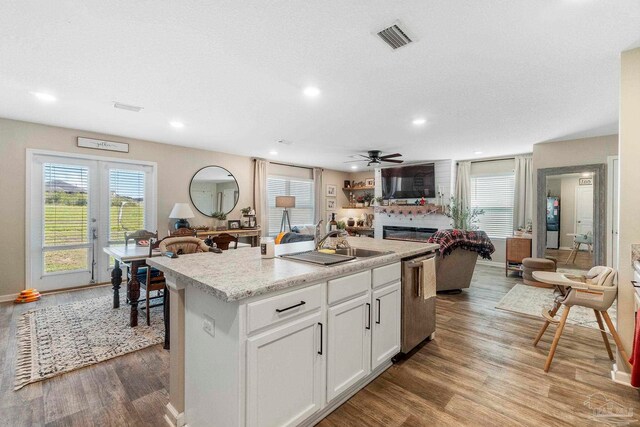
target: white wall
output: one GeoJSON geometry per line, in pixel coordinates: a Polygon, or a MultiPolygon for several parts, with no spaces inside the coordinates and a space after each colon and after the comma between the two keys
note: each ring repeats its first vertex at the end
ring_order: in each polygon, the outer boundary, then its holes
{"type": "MultiPolygon", "coordinates": [[[[630,283],[633,277],[631,250],[631,245],[640,243],[640,221],[638,217],[638,207],[640,207],[640,192],[637,187],[640,182],[640,168],[638,164],[640,156],[640,48],[621,53],[620,121],[620,132],[619,145],[620,179],[619,196],[620,200],[619,219],[619,240],[620,254],[619,258],[618,329],[627,352],[631,351],[634,327],[634,290],[630,283]]],[[[618,369],[626,369],[625,364],[618,360],[618,369]]]]}

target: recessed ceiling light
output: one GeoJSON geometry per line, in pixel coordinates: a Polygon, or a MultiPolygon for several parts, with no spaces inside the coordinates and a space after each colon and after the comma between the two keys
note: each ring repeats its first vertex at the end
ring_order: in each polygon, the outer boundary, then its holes
{"type": "Polygon", "coordinates": [[[277,151],[273,150],[272,150],[268,153],[271,155],[277,155],[278,153],[277,151]]]}
{"type": "Polygon", "coordinates": [[[170,121],[169,123],[172,127],[177,128],[183,128],[185,124],[179,121],[170,121]]]}
{"type": "Polygon", "coordinates": [[[31,94],[41,101],[46,102],[54,102],[58,99],[56,97],[50,94],[41,92],[30,92],[31,94]]]}
{"type": "Polygon", "coordinates": [[[483,154],[483,151],[476,151],[475,150],[474,155],[479,155],[483,154]]]}
{"type": "Polygon", "coordinates": [[[412,121],[412,122],[414,125],[419,126],[424,125],[426,123],[426,119],[422,118],[417,118],[412,121]]]}
{"type": "Polygon", "coordinates": [[[352,164],[351,169],[358,169],[358,166],[357,165],[353,165],[352,164]]]}
{"type": "Polygon", "coordinates": [[[306,87],[303,91],[304,95],[308,96],[309,97],[316,97],[320,95],[320,89],[316,87],[312,86],[308,86],[310,87],[306,87]]]}

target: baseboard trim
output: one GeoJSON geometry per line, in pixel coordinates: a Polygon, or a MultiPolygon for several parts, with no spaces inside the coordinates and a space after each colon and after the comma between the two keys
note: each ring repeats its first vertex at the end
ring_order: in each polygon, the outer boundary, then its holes
{"type": "Polygon", "coordinates": [[[617,364],[614,363],[612,367],[611,374],[611,378],[614,382],[628,387],[635,388],[630,383],[631,377],[629,373],[622,371],[618,369],[617,364]]]}
{"type": "MultiPolygon", "coordinates": [[[[109,286],[112,284],[109,282],[103,282],[94,284],[85,285],[77,287],[66,288],[52,291],[42,291],[40,295],[51,295],[68,292],[86,290],[91,288],[95,288],[105,286],[109,286]]],[[[19,293],[13,293],[15,294],[0,295],[0,303],[5,302],[9,302],[13,301],[18,297],[19,293]]],[[[122,283],[126,285],[125,281],[122,283]]]]}
{"type": "Polygon", "coordinates": [[[485,265],[493,267],[505,268],[505,263],[500,262],[496,261],[492,261],[480,259],[477,262],[477,264],[485,265]]]}
{"type": "Polygon", "coordinates": [[[185,427],[184,418],[184,413],[178,413],[171,403],[170,401],[165,407],[165,411],[164,418],[168,425],[172,427],[185,427]]]}
{"type": "Polygon", "coordinates": [[[13,301],[17,298],[18,294],[10,294],[6,295],[0,295],[0,303],[5,302],[9,302],[13,301]]]}

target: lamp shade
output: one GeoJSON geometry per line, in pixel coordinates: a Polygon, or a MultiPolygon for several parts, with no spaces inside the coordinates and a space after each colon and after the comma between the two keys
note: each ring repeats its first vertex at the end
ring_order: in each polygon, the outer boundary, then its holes
{"type": "Polygon", "coordinates": [[[275,205],[276,207],[285,208],[295,208],[295,197],[293,196],[276,196],[275,201],[275,205]]]}
{"type": "Polygon", "coordinates": [[[179,219],[192,218],[195,216],[190,206],[186,203],[175,203],[173,208],[168,218],[175,219],[179,219]]]}

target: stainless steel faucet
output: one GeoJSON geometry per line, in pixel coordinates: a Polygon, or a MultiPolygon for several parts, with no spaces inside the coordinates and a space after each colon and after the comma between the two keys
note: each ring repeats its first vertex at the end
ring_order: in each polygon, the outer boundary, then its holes
{"type": "MultiPolygon", "coordinates": [[[[327,239],[331,237],[336,237],[341,235],[346,232],[343,230],[335,230],[328,232],[326,235],[316,242],[316,250],[319,250],[327,239]]],[[[349,247],[349,246],[348,242],[344,239],[338,244],[343,244],[344,246],[349,247]]]]}

